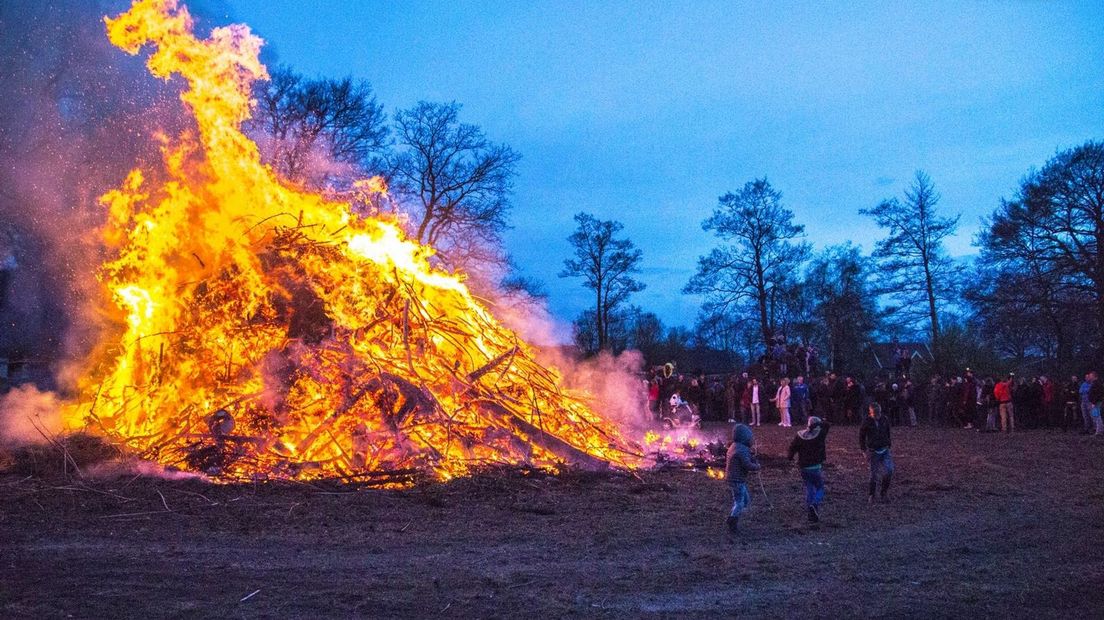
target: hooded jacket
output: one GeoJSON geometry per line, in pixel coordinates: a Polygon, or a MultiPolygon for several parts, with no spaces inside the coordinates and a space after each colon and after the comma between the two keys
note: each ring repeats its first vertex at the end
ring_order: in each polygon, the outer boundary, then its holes
{"type": "Polygon", "coordinates": [[[795,436],[788,450],[788,457],[791,461],[794,456],[798,455],[798,466],[804,468],[818,466],[824,463],[826,456],[825,440],[831,425],[826,421],[821,421],[808,429],[801,431],[795,436]]]}
{"type": "Polygon", "coordinates": [[[742,483],[746,482],[747,472],[760,470],[760,466],[751,453],[750,449],[753,438],[752,428],[739,423],[733,430],[733,443],[729,446],[726,457],[726,478],[729,482],[742,483]]]}

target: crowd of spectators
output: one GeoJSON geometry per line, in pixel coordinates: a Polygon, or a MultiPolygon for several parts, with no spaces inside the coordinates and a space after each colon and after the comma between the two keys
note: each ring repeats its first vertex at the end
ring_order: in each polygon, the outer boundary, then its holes
{"type": "Polygon", "coordinates": [[[776,345],[768,355],[742,371],[726,374],[678,373],[671,364],[651,369],[647,377],[649,410],[656,420],[678,414],[671,407],[672,394],[703,420],[740,422],[754,426],[765,424],[802,426],[810,415],[838,424],[860,424],[868,404],[877,403],[894,426],[937,425],[989,432],[1052,428],[1104,435],[1099,409],[1104,397],[1104,385],[1095,372],[1058,382],[1045,375],[1022,377],[1014,375],[978,377],[970,368],[952,376],[934,375],[920,385],[913,382],[911,364],[898,361],[882,375],[866,381],[857,376],[826,371],[819,372],[813,347],[776,345]]]}

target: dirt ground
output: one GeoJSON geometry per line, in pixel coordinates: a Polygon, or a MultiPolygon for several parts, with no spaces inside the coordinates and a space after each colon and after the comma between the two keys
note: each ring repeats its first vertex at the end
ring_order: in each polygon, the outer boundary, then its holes
{"type": "Polygon", "coordinates": [[[835,427],[829,438],[828,492],[821,525],[806,524],[796,470],[781,458],[790,430],[767,426],[756,433],[766,466],[737,540],[723,530],[729,495],[725,483],[691,471],[644,472],[636,476],[571,474],[549,477],[498,474],[398,492],[286,484],[226,485],[132,477],[94,481],[8,474],[0,476],[0,618],[143,618],[566,617],[702,617],[711,614],[770,617],[959,617],[968,612],[990,617],[1104,617],[1104,441],[1059,432],[1037,431],[1008,436],[944,429],[895,429],[894,450],[898,474],[889,504],[866,504],[866,464],[858,451],[856,427],[835,427]]]}

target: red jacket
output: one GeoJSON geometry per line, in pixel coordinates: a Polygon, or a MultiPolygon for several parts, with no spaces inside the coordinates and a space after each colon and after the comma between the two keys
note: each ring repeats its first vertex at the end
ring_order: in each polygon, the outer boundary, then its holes
{"type": "Polygon", "coordinates": [[[994,395],[998,402],[1003,403],[1011,402],[1012,398],[1012,392],[1011,381],[1004,381],[996,384],[994,388],[994,395]]]}

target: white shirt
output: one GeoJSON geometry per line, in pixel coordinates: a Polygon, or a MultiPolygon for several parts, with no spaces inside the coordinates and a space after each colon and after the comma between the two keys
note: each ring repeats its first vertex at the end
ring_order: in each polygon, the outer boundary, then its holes
{"type": "Polygon", "coordinates": [[[760,400],[759,399],[759,385],[752,385],[752,393],[751,404],[759,404],[760,400]]]}

